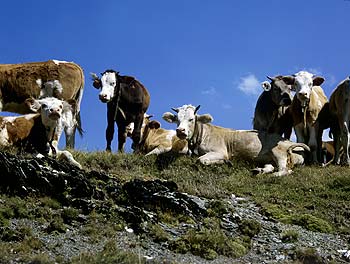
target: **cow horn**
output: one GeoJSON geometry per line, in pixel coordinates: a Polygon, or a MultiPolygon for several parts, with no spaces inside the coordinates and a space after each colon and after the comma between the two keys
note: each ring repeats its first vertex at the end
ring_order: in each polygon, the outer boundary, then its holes
{"type": "Polygon", "coordinates": [[[195,109],[194,113],[195,115],[198,110],[199,110],[200,106],[199,104],[195,109]]]}
{"type": "Polygon", "coordinates": [[[174,112],[178,113],[179,111],[179,109],[175,108],[171,108],[174,112]]]}
{"type": "Polygon", "coordinates": [[[92,78],[92,80],[96,80],[99,79],[99,78],[96,73],[90,72],[90,74],[92,78]]]}
{"type": "Polygon", "coordinates": [[[269,76],[266,76],[268,80],[269,79],[270,81],[274,81],[274,78],[269,76]]]}

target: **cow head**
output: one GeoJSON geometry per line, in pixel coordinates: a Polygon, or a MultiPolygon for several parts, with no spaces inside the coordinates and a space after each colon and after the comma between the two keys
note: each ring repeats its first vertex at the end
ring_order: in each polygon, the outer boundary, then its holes
{"type": "Polygon", "coordinates": [[[67,102],[61,100],[53,97],[44,97],[46,98],[38,99],[30,98],[25,101],[26,104],[31,111],[36,113],[40,113],[42,122],[44,126],[50,130],[58,129],[60,134],[63,126],[68,126],[66,127],[74,126],[74,121],[73,117],[75,112],[76,104],[75,100],[71,100],[67,102]]]}
{"type": "Polygon", "coordinates": [[[176,123],[177,127],[176,131],[177,135],[180,139],[184,139],[191,140],[194,134],[195,127],[197,122],[205,123],[209,123],[213,120],[212,116],[208,114],[200,115],[196,114],[200,106],[195,107],[191,105],[183,105],[182,107],[176,108],[171,109],[178,114],[172,114],[174,113],[167,112],[163,114],[163,119],[170,123],[176,123]]]}
{"type": "Polygon", "coordinates": [[[272,101],[278,106],[287,106],[291,104],[292,100],[291,90],[291,86],[287,84],[283,81],[282,76],[271,77],[267,76],[267,77],[270,81],[271,82],[265,81],[261,84],[265,92],[270,92],[272,101]]]}
{"type": "Polygon", "coordinates": [[[317,76],[305,71],[301,71],[291,76],[284,76],[283,79],[284,82],[289,85],[292,85],[292,87],[296,92],[297,97],[303,106],[307,105],[310,99],[311,92],[313,86],[317,86],[321,85],[324,81],[325,80],[323,77],[317,76]]]}
{"type": "Polygon", "coordinates": [[[119,73],[113,70],[106,70],[105,72],[101,74],[101,78],[98,77],[95,73],[91,73],[94,87],[101,90],[99,94],[99,99],[104,103],[110,102],[113,98],[115,94],[115,88],[117,84],[118,80],[118,75],[119,73]]]}

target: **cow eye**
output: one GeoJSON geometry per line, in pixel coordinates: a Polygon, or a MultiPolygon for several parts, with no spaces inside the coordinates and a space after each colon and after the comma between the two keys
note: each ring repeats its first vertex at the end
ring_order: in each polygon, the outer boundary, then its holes
{"type": "Polygon", "coordinates": [[[193,122],[193,120],[195,119],[191,118],[190,117],[189,122],[193,122]]]}

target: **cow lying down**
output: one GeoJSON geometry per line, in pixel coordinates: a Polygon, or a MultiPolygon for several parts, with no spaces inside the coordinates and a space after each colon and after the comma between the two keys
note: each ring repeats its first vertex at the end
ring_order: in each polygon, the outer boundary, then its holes
{"type": "Polygon", "coordinates": [[[0,117],[0,147],[9,147],[13,146],[22,151],[25,151],[31,153],[39,153],[38,156],[43,155],[55,156],[58,160],[65,160],[71,164],[81,169],[81,165],[75,160],[70,152],[66,150],[62,151],[57,149],[58,141],[63,129],[67,123],[71,122],[64,119],[71,116],[72,106],[66,102],[53,97],[42,98],[37,100],[32,98],[26,100],[26,103],[30,110],[36,113],[18,116],[6,117],[0,117]]]}
{"type": "Polygon", "coordinates": [[[292,172],[291,168],[295,165],[300,165],[304,163],[304,159],[303,155],[305,151],[310,151],[309,147],[302,143],[295,143],[291,141],[283,139],[280,135],[252,130],[234,130],[209,124],[213,119],[210,114],[200,115],[196,114],[199,108],[191,105],[185,105],[181,107],[172,109],[178,114],[167,112],[163,114],[163,119],[168,122],[177,124],[177,136],[181,139],[187,139],[191,151],[195,154],[199,155],[199,161],[204,165],[223,163],[234,157],[248,160],[252,160],[265,166],[253,170],[259,173],[270,173],[275,170],[274,166],[277,166],[277,170],[273,175],[280,176],[287,175],[292,172]]]}
{"type": "MultiPolygon", "coordinates": [[[[146,156],[151,155],[158,155],[172,151],[173,153],[188,154],[188,147],[187,140],[178,138],[175,130],[169,130],[161,128],[161,123],[155,120],[149,120],[152,116],[145,113],[142,126],[141,131],[140,152],[146,154],[146,156]]],[[[128,135],[133,133],[134,122],[127,126],[128,135]]]]}

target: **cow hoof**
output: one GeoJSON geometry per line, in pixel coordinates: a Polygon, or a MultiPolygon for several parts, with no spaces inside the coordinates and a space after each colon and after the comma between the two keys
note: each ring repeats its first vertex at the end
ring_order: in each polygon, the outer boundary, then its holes
{"type": "Polygon", "coordinates": [[[109,152],[111,152],[111,147],[106,147],[106,151],[109,152]]]}

